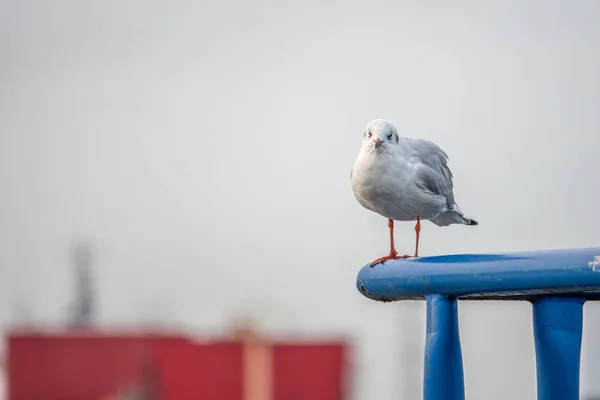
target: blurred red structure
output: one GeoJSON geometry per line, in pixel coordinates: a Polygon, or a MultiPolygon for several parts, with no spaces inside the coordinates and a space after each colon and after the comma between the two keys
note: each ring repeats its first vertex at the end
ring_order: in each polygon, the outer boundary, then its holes
{"type": "Polygon", "coordinates": [[[66,333],[62,334],[49,334],[24,333],[9,335],[7,346],[7,379],[9,400],[102,400],[131,398],[149,400],[190,400],[194,399],[213,400],[339,400],[344,398],[344,383],[347,363],[347,345],[341,341],[312,343],[278,343],[239,339],[202,343],[181,336],[66,333]]]}

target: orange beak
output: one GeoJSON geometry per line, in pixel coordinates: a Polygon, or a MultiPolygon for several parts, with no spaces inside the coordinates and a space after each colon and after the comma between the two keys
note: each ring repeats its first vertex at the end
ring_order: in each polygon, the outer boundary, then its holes
{"type": "Polygon", "coordinates": [[[381,146],[382,144],[381,140],[378,138],[374,140],[375,146],[375,148],[377,148],[381,146]]]}

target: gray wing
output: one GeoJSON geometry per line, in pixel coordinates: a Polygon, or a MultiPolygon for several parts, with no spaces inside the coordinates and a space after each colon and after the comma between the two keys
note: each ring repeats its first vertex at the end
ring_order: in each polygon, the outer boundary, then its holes
{"type": "Polygon", "coordinates": [[[417,175],[417,185],[422,189],[434,194],[445,197],[449,209],[454,209],[453,176],[448,166],[448,156],[441,148],[434,143],[423,139],[402,139],[408,142],[406,144],[409,151],[410,157],[416,160],[415,171],[417,175]]]}

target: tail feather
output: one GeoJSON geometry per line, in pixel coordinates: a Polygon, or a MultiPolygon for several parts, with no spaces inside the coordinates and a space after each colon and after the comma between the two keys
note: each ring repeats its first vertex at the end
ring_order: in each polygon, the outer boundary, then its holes
{"type": "Polygon", "coordinates": [[[478,222],[473,219],[465,217],[460,210],[449,210],[439,215],[435,220],[430,221],[439,226],[446,226],[454,224],[460,224],[472,226],[477,226],[478,222]]]}
{"type": "Polygon", "coordinates": [[[463,223],[464,225],[477,226],[478,222],[477,221],[470,218],[464,216],[462,211],[458,205],[459,204],[454,203],[453,205],[453,209],[454,213],[458,214],[461,220],[462,221],[458,223],[463,223]]]}
{"type": "Polygon", "coordinates": [[[465,225],[477,226],[478,224],[478,222],[476,220],[464,217],[463,218],[465,221],[465,225]]]}

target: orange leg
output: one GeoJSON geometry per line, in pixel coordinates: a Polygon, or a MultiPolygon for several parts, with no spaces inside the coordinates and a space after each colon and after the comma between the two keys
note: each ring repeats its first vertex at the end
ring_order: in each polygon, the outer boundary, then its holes
{"type": "Polygon", "coordinates": [[[395,249],[394,242],[394,221],[390,219],[388,219],[388,225],[390,232],[390,254],[387,256],[382,257],[377,259],[371,263],[371,267],[388,260],[399,258],[406,258],[409,256],[403,256],[405,257],[398,256],[398,254],[395,249]]]}
{"type": "Polygon", "coordinates": [[[416,244],[415,253],[414,257],[418,257],[419,243],[421,226],[420,221],[420,217],[417,217],[417,222],[415,227],[416,237],[416,244]]]}
{"type": "Polygon", "coordinates": [[[390,219],[388,221],[388,225],[390,232],[390,255],[397,255],[397,252],[395,251],[394,228],[394,221],[390,219]]]}

